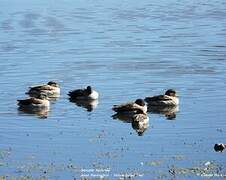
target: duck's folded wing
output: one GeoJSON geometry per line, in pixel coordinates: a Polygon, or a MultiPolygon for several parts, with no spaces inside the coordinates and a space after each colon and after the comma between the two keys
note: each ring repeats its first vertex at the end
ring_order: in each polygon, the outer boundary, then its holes
{"type": "Polygon", "coordinates": [[[55,88],[49,85],[41,85],[39,86],[30,87],[30,90],[35,90],[39,91],[46,90],[52,90],[55,88]]]}
{"type": "Polygon", "coordinates": [[[43,101],[35,98],[28,98],[30,99],[18,100],[17,100],[19,104],[23,105],[36,104],[41,104],[42,102],[43,101]]]}
{"type": "Polygon", "coordinates": [[[79,89],[77,90],[71,91],[67,94],[70,96],[76,97],[80,96],[84,96],[84,94],[85,94],[83,89],[79,89]]]}
{"type": "Polygon", "coordinates": [[[165,95],[158,95],[160,96],[146,97],[145,100],[146,102],[157,101],[167,101],[172,100],[172,99],[165,95]]]}
{"type": "Polygon", "coordinates": [[[17,100],[19,105],[27,105],[31,104],[31,103],[30,99],[25,99],[23,100],[17,100]]]}
{"type": "Polygon", "coordinates": [[[112,109],[117,112],[131,111],[140,110],[141,110],[141,106],[138,105],[134,103],[126,103],[128,104],[114,105],[112,109]]]}
{"type": "Polygon", "coordinates": [[[43,102],[44,101],[36,98],[31,98],[32,103],[35,104],[42,104],[43,102]]]}
{"type": "Polygon", "coordinates": [[[28,88],[32,89],[35,88],[33,89],[38,88],[46,85],[48,84],[38,84],[36,85],[31,86],[28,88]]]}

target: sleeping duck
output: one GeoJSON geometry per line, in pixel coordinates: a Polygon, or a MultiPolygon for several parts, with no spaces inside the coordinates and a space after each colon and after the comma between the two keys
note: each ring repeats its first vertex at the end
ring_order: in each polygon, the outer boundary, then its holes
{"type": "Polygon", "coordinates": [[[146,107],[145,103],[143,99],[138,99],[134,102],[132,102],[119,105],[114,105],[112,109],[114,111],[118,113],[129,114],[127,115],[131,114],[132,115],[141,113],[146,114],[147,110],[147,105],[146,107]]]}
{"type": "Polygon", "coordinates": [[[49,108],[50,104],[49,100],[47,98],[46,94],[41,94],[37,97],[39,98],[36,98],[32,97],[27,99],[21,100],[16,100],[18,101],[18,105],[20,108],[35,109],[49,108]]]}
{"type": "Polygon", "coordinates": [[[54,97],[52,98],[57,97],[59,97],[60,93],[60,89],[59,84],[53,81],[48,82],[47,84],[35,86],[30,87],[29,91],[25,94],[29,94],[32,97],[38,97],[42,92],[42,94],[46,94],[47,97],[52,97],[50,98],[54,97]]]}
{"type": "Polygon", "coordinates": [[[94,91],[91,86],[86,86],[88,87],[84,89],[80,89],[74,90],[69,92],[68,94],[70,97],[70,99],[71,101],[76,100],[94,100],[98,99],[99,95],[97,91],[96,93],[95,89],[94,91]]]}
{"type": "Polygon", "coordinates": [[[179,100],[176,94],[176,91],[172,89],[170,89],[165,92],[165,95],[159,95],[150,97],[146,97],[145,100],[148,104],[150,106],[177,106],[179,104],[179,100]]]}

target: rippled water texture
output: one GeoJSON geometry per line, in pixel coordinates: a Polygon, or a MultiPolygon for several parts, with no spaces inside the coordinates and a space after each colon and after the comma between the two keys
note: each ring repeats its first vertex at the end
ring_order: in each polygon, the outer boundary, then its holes
{"type": "Polygon", "coordinates": [[[92,179],[97,176],[106,174],[106,179],[118,179],[128,176],[136,176],[135,179],[161,178],[165,179],[176,178],[201,178],[212,174],[216,176],[226,176],[225,167],[225,152],[218,153],[213,150],[214,143],[226,143],[226,40],[226,3],[222,0],[215,0],[207,1],[203,0],[135,1],[105,1],[95,0],[79,1],[65,0],[61,1],[27,0],[1,0],[0,5],[0,120],[0,176],[55,179],[67,179],[87,177],[92,179]],[[149,113],[149,123],[142,135],[138,136],[139,132],[130,122],[111,118],[113,114],[111,109],[112,105],[162,93],[169,88],[175,88],[180,94],[180,106],[170,114],[162,112],[149,113]],[[45,83],[50,80],[54,80],[60,83],[62,92],[60,97],[51,103],[51,110],[46,112],[32,113],[17,110],[16,100],[26,97],[25,93],[30,85],[45,83]],[[100,98],[93,112],[79,104],[68,102],[67,91],[91,85],[100,93],[100,98]]]}

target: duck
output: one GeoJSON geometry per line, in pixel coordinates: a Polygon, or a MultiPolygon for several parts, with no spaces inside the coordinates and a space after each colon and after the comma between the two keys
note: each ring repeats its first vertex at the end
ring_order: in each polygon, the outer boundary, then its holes
{"type": "Polygon", "coordinates": [[[50,107],[50,103],[46,95],[47,94],[40,94],[37,98],[33,97],[21,100],[16,100],[18,101],[18,105],[19,107],[25,109],[23,108],[28,109],[33,109],[31,110],[37,109],[48,108],[50,107]]]}
{"type": "Polygon", "coordinates": [[[138,99],[134,102],[131,102],[118,105],[113,105],[113,106],[112,110],[116,112],[121,114],[121,113],[123,114],[132,115],[141,113],[146,114],[147,112],[147,107],[143,99],[138,99]]]}
{"type": "Polygon", "coordinates": [[[149,126],[149,117],[145,114],[135,114],[132,118],[132,128],[137,131],[138,136],[142,136],[144,132],[149,126]]]}
{"type": "Polygon", "coordinates": [[[94,89],[90,86],[88,86],[84,89],[79,89],[71,91],[69,91],[68,96],[70,96],[70,99],[71,101],[76,100],[94,100],[98,99],[99,95],[99,93],[97,91],[93,90],[94,89]]]}
{"type": "Polygon", "coordinates": [[[49,97],[52,98],[59,97],[60,93],[60,89],[59,84],[53,81],[50,81],[46,84],[40,85],[29,87],[29,89],[27,93],[26,94],[30,95],[31,97],[35,97],[37,98],[42,92],[42,94],[46,94],[48,98],[49,97]]]}
{"type": "Polygon", "coordinates": [[[175,106],[179,105],[179,99],[177,95],[175,90],[173,89],[168,89],[165,93],[164,95],[159,95],[150,97],[146,97],[145,100],[147,102],[148,106],[158,106],[162,107],[165,106],[175,106]]]}
{"type": "Polygon", "coordinates": [[[226,148],[226,144],[220,143],[214,145],[214,150],[218,152],[220,151],[221,152],[226,148]]]}

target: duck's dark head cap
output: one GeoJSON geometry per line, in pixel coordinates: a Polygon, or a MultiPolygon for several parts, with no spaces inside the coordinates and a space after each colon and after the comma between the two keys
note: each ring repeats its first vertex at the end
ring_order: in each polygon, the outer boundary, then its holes
{"type": "Polygon", "coordinates": [[[47,84],[51,86],[58,87],[59,86],[58,83],[57,83],[53,81],[49,81],[47,84]]]}
{"type": "Polygon", "coordinates": [[[143,99],[138,99],[134,102],[137,104],[141,106],[145,106],[145,103],[143,99]]]}
{"type": "Polygon", "coordinates": [[[165,93],[165,95],[171,96],[175,97],[176,95],[176,91],[173,89],[168,89],[165,93]]]}

